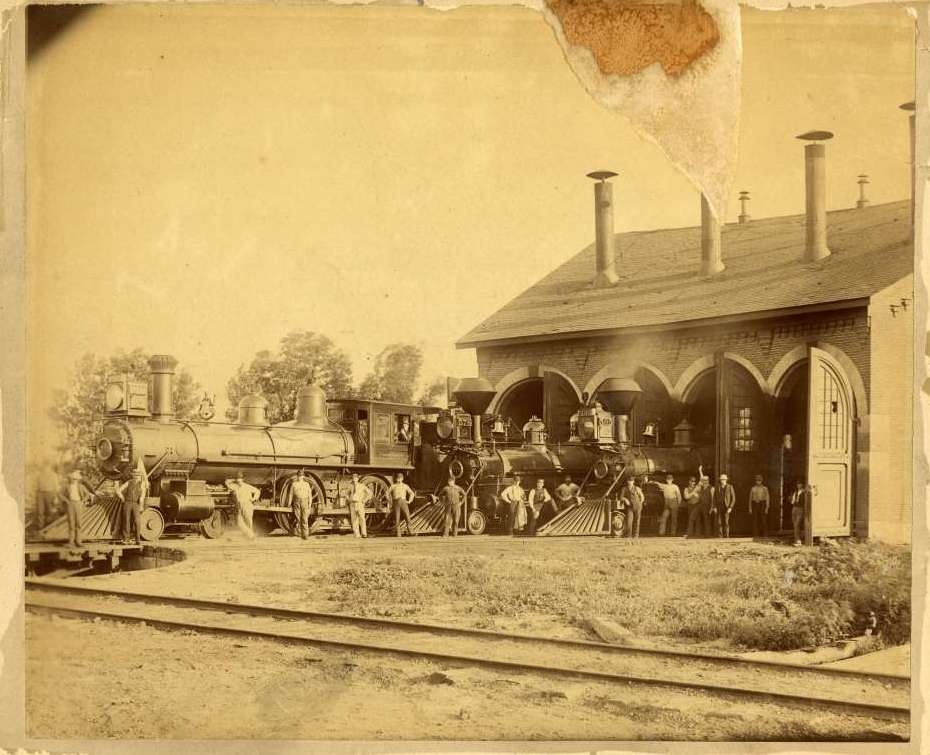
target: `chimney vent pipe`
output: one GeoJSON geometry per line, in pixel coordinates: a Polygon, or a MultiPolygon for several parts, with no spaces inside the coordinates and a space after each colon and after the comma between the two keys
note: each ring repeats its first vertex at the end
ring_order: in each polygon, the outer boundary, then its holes
{"type": "Polygon", "coordinates": [[[825,147],[823,142],[833,137],[832,132],[822,131],[811,131],[796,137],[812,143],[805,145],[806,220],[806,242],[804,260],[810,262],[826,258],[830,253],[827,243],[825,147]]]}
{"type": "Polygon", "coordinates": [[[713,212],[704,194],[701,194],[701,240],[702,246],[701,275],[713,275],[724,270],[726,265],[722,262],[721,245],[721,235],[720,224],[713,212]]]}
{"type": "Polygon", "coordinates": [[[612,184],[606,180],[615,177],[616,173],[609,171],[596,171],[586,175],[598,182],[594,184],[595,210],[596,263],[596,273],[593,282],[593,286],[607,286],[614,285],[618,282],[619,278],[616,268],[613,219],[614,215],[612,184]]]}
{"type": "Polygon", "coordinates": [[[857,182],[859,186],[860,193],[859,194],[859,198],[856,203],[856,208],[863,208],[867,206],[869,202],[865,195],[865,186],[870,183],[867,175],[862,174],[857,177],[857,182]]]}
{"type": "Polygon", "coordinates": [[[915,221],[916,174],[916,145],[915,141],[916,135],[916,101],[910,101],[899,106],[901,110],[909,113],[910,155],[911,189],[911,218],[912,234],[915,221]]]}
{"type": "Polygon", "coordinates": [[[750,194],[747,190],[739,192],[740,212],[738,219],[739,224],[744,224],[749,222],[751,218],[747,212],[746,204],[750,199],[750,194]]]}

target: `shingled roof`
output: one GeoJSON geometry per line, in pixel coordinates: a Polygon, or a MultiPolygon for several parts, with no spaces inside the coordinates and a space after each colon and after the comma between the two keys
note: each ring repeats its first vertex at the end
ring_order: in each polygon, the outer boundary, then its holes
{"type": "Polygon", "coordinates": [[[592,288],[596,253],[593,243],[503,307],[456,342],[460,349],[511,339],[527,339],[665,325],[797,308],[803,306],[865,299],[913,272],[913,244],[910,234],[910,203],[905,201],[828,213],[828,244],[833,254],[817,262],[804,262],[805,215],[755,220],[745,224],[728,224],[722,230],[722,256],[727,269],[713,276],[700,276],[701,228],[693,227],[618,234],[615,239],[621,281],[614,287],[592,288]]]}

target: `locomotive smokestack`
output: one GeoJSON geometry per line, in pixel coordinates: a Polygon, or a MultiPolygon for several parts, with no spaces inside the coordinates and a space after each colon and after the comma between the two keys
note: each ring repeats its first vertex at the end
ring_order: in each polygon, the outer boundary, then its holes
{"type": "Polygon", "coordinates": [[[714,214],[703,192],[701,198],[701,232],[702,246],[701,275],[713,275],[724,270],[725,266],[722,260],[720,223],[714,214]]]}
{"type": "Polygon", "coordinates": [[[170,422],[174,414],[172,397],[173,379],[178,360],[169,355],[154,355],[148,361],[152,379],[152,415],[157,421],[165,423],[170,422]]]}
{"type": "Polygon", "coordinates": [[[822,259],[831,254],[827,244],[826,190],[825,146],[823,142],[832,138],[833,133],[825,131],[811,131],[796,137],[811,142],[805,146],[806,220],[806,243],[804,260],[810,262],[822,259]]]}
{"type": "Polygon", "coordinates": [[[615,285],[619,279],[616,268],[614,238],[613,215],[613,199],[612,184],[606,180],[615,177],[616,173],[609,171],[596,171],[586,175],[598,182],[594,184],[595,210],[596,264],[596,272],[593,282],[594,287],[615,285]]]}
{"type": "Polygon", "coordinates": [[[472,417],[472,439],[475,444],[479,444],[481,440],[481,419],[483,414],[496,394],[492,385],[486,380],[482,378],[466,378],[460,381],[453,396],[457,403],[472,417]]]}

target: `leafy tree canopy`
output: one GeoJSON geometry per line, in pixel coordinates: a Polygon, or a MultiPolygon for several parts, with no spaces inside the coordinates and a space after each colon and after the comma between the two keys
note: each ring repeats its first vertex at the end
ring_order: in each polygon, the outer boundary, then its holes
{"type": "Polygon", "coordinates": [[[373,370],[360,385],[358,393],[362,396],[379,400],[412,403],[415,388],[418,383],[423,360],[422,351],[418,346],[411,344],[394,343],[384,348],[376,358],[373,370]]]}
{"type": "Polygon", "coordinates": [[[268,402],[268,420],[271,424],[293,419],[296,406],[296,394],[313,373],[315,382],[323,388],[330,399],[352,396],[352,368],[348,355],[336,346],[327,336],[309,331],[295,331],[282,338],[277,352],[264,350],[257,353],[248,366],[242,365],[226,385],[229,404],[226,414],[230,421],[236,421],[239,401],[246,395],[259,392],[268,402]]]}

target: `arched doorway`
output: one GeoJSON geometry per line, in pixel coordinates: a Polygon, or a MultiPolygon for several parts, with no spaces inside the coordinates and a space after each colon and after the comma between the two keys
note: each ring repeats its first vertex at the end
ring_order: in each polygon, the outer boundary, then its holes
{"type": "Polygon", "coordinates": [[[574,386],[566,377],[552,370],[544,370],[541,376],[529,376],[515,382],[505,389],[498,399],[493,402],[493,411],[501,417],[519,432],[527,421],[533,416],[539,417],[545,422],[549,440],[553,442],[567,441],[570,436],[570,418],[577,411],[579,404],[578,394],[574,386]]]}
{"type": "MultiPolygon", "coordinates": [[[[765,474],[768,463],[767,399],[755,375],[741,363],[718,353],[712,365],[698,374],[682,393],[689,421],[694,427],[694,441],[702,458],[704,471],[716,484],[720,474],[726,472],[736,492],[738,502],[746,500],[756,474],[765,474]]],[[[735,508],[730,520],[730,536],[743,536],[751,533],[751,524],[746,506],[742,505],[735,508]]]]}
{"type": "Polygon", "coordinates": [[[808,422],[809,366],[806,360],[795,365],[783,380],[776,398],[775,420],[781,442],[775,461],[770,487],[770,491],[777,501],[779,489],[781,494],[778,514],[770,513],[769,525],[776,524],[776,530],[788,531],[792,529],[791,514],[789,502],[796,480],[807,480],[808,444],[808,422]]]}

